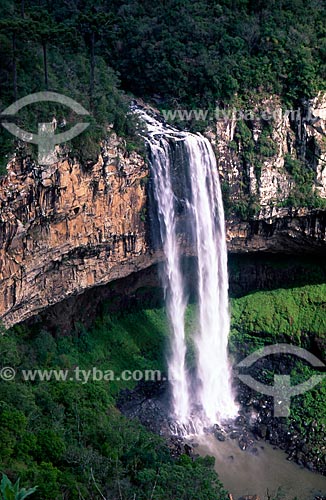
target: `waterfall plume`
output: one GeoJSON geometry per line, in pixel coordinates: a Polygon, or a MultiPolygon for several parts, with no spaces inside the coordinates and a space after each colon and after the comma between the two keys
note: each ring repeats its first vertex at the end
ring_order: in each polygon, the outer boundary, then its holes
{"type": "Polygon", "coordinates": [[[227,348],[230,323],[228,300],[228,284],[227,253],[224,214],[221,191],[217,167],[214,153],[208,140],[201,136],[188,134],[185,139],[185,147],[187,152],[191,186],[191,218],[197,250],[198,268],[198,285],[199,327],[194,339],[197,351],[197,369],[196,400],[202,408],[204,416],[208,423],[214,423],[218,420],[236,415],[236,408],[232,394],[230,372],[227,348]]]}
{"type": "Polygon", "coordinates": [[[157,120],[139,108],[137,112],[146,124],[147,129],[144,135],[149,146],[149,156],[161,243],[165,258],[162,278],[171,333],[170,352],[168,363],[169,378],[172,395],[172,415],[176,422],[187,432],[200,431],[205,427],[236,415],[237,410],[232,393],[230,371],[227,348],[229,329],[227,253],[224,215],[221,190],[215,156],[209,141],[201,135],[180,131],[157,120]],[[197,261],[198,329],[192,333],[196,349],[196,371],[190,375],[187,370],[186,363],[185,314],[187,303],[185,288],[186,281],[182,267],[182,249],[178,232],[178,199],[176,195],[177,164],[181,162],[184,173],[182,197],[185,213],[183,217],[187,222],[183,230],[188,231],[197,261]]]}

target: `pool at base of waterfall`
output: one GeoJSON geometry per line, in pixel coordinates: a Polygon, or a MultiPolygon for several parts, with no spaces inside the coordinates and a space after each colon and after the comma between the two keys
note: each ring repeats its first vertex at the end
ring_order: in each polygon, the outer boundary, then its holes
{"type": "Polygon", "coordinates": [[[229,438],[222,442],[217,440],[214,435],[209,434],[195,437],[193,441],[197,443],[196,452],[202,456],[209,455],[215,457],[215,469],[226,490],[231,493],[234,500],[251,495],[257,495],[260,500],[315,500],[316,497],[326,495],[326,477],[303,468],[287,459],[286,455],[282,450],[274,448],[271,444],[263,440],[257,443],[257,453],[254,454],[248,451],[242,451],[239,447],[237,441],[229,438]]]}

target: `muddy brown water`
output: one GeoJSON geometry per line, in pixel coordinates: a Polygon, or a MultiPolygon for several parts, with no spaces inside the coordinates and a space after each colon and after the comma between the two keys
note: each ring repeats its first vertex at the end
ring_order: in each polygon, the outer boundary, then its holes
{"type": "Polygon", "coordinates": [[[273,499],[282,500],[314,500],[316,495],[326,495],[326,477],[308,470],[288,460],[286,455],[281,449],[276,449],[271,445],[264,441],[257,442],[258,455],[240,449],[236,440],[228,439],[223,442],[218,441],[213,435],[205,435],[194,439],[199,445],[195,451],[202,456],[209,455],[215,457],[215,469],[225,487],[233,496],[234,500],[246,495],[258,495],[263,500],[273,499]]]}

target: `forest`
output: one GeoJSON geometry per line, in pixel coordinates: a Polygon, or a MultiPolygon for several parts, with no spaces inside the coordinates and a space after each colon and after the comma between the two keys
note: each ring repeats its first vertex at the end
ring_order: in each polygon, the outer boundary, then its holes
{"type": "MultiPolygon", "coordinates": [[[[2,0],[0,7],[0,106],[2,110],[18,98],[40,90],[50,90],[66,94],[91,110],[94,124],[84,138],[84,155],[80,152],[82,160],[97,153],[96,142],[104,136],[106,124],[113,124],[117,133],[133,136],[133,125],[125,116],[131,96],[137,96],[156,103],[159,108],[211,109],[234,102],[238,104],[253,102],[257,95],[279,94],[286,105],[295,105],[325,89],[326,63],[326,48],[325,5],[323,0],[267,0],[202,0],[195,2],[188,0],[135,1],[77,0],[2,0]]],[[[12,148],[12,140],[2,128],[0,138],[0,157],[4,157],[12,148]]],[[[32,122],[30,115],[20,116],[20,120],[32,122]]],[[[82,151],[77,138],[74,147],[82,151]]]]}

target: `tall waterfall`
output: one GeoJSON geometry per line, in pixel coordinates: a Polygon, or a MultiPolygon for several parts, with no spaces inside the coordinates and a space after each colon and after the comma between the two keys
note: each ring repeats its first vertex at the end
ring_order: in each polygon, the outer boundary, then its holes
{"type": "Polygon", "coordinates": [[[197,350],[198,372],[197,400],[202,407],[204,416],[210,424],[220,419],[235,416],[236,408],[232,394],[227,350],[228,336],[230,328],[230,320],[228,306],[228,284],[227,253],[223,204],[215,155],[208,140],[200,136],[188,134],[185,139],[191,183],[191,195],[192,225],[195,235],[198,263],[199,328],[195,340],[197,350]]]}
{"type": "Polygon", "coordinates": [[[232,394],[227,349],[229,328],[227,254],[223,205],[215,156],[209,141],[200,135],[183,132],[161,123],[143,111],[137,110],[147,126],[145,135],[150,148],[150,161],[162,244],[165,257],[163,281],[165,290],[166,304],[171,330],[171,349],[168,365],[172,394],[173,417],[186,429],[188,424],[192,428],[198,429],[235,415],[237,410],[232,394]],[[188,229],[194,246],[198,264],[198,328],[196,332],[192,332],[196,348],[196,372],[190,381],[186,366],[185,314],[187,299],[185,292],[185,277],[182,270],[181,261],[182,252],[179,243],[176,186],[177,175],[177,157],[185,174],[182,199],[188,229]]]}
{"type": "Polygon", "coordinates": [[[180,251],[178,247],[176,227],[176,216],[174,204],[174,196],[171,181],[171,159],[169,143],[164,137],[157,141],[153,135],[151,143],[151,156],[153,176],[155,181],[155,196],[157,201],[161,238],[166,259],[165,263],[164,282],[166,297],[166,305],[172,332],[170,357],[168,365],[169,371],[169,379],[172,385],[172,392],[174,416],[181,424],[186,424],[190,415],[189,395],[185,362],[186,350],[184,320],[185,310],[187,305],[184,293],[184,289],[180,258],[180,251]]]}

